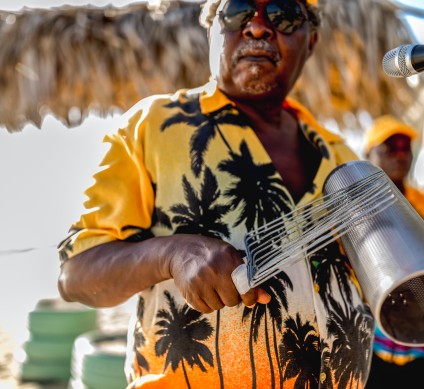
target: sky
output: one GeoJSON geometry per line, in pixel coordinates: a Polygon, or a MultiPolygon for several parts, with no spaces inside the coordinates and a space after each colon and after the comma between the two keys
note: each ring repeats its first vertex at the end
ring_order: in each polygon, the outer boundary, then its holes
{"type": "Polygon", "coordinates": [[[0,332],[5,331],[17,339],[24,339],[27,313],[33,308],[39,299],[59,297],[56,285],[60,267],[56,246],[66,235],[71,224],[75,221],[85,199],[83,191],[91,182],[90,172],[96,168],[106,147],[101,141],[108,130],[116,127],[117,116],[102,119],[95,117],[88,117],[82,126],[69,129],[50,115],[44,120],[42,128],[38,129],[33,126],[26,126],[21,132],[10,134],[0,127],[0,332]]]}
{"type": "MultiPolygon", "coordinates": [[[[84,199],[83,191],[91,182],[91,173],[98,164],[105,149],[101,141],[106,133],[115,129],[118,117],[111,116],[107,118],[90,117],[79,127],[69,129],[53,117],[49,116],[44,121],[41,130],[29,124],[22,131],[12,134],[0,127],[0,296],[9,296],[12,290],[14,299],[0,298],[0,325],[13,327],[16,321],[11,321],[12,317],[28,311],[38,298],[57,295],[56,280],[59,269],[56,246],[60,240],[64,238],[70,226],[76,219],[81,210],[84,199]]],[[[0,0],[0,10],[18,10],[25,6],[33,8],[45,8],[62,5],[59,0],[0,0]]],[[[96,6],[114,5],[121,6],[128,4],[129,0],[93,0],[89,3],[96,6]]],[[[87,5],[87,0],[68,0],[62,4],[75,5],[87,5]]],[[[404,2],[414,6],[424,6],[424,0],[405,0],[404,2]]],[[[424,43],[424,29],[422,25],[419,35],[424,43]]],[[[416,19],[412,25],[418,26],[416,19]]]]}

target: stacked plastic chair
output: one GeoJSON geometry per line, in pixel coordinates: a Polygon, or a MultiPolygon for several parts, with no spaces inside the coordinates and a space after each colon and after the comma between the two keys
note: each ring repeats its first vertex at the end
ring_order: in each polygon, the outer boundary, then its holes
{"type": "Polygon", "coordinates": [[[38,300],[34,310],[29,312],[27,324],[28,332],[28,338],[16,352],[16,378],[23,382],[67,382],[71,376],[71,368],[72,352],[75,339],[81,334],[98,329],[97,310],[78,303],[69,303],[57,298],[38,300]]]}
{"type": "Polygon", "coordinates": [[[71,379],[69,382],[68,389],[126,389],[127,383],[124,371],[125,358],[127,343],[126,331],[112,331],[96,330],[78,336],[74,343],[71,367],[71,379]]]}

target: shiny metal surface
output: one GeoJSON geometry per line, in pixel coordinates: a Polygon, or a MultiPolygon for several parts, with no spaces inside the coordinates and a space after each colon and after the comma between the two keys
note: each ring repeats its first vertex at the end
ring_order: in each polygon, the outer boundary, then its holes
{"type": "MultiPolygon", "coordinates": [[[[353,225],[340,239],[355,272],[364,294],[381,329],[388,337],[404,345],[424,345],[424,221],[391,181],[389,179],[390,191],[386,196],[395,196],[397,200],[385,209],[353,225]]],[[[365,161],[355,161],[340,166],[331,173],[324,186],[324,191],[326,195],[334,193],[357,182],[373,174],[381,169],[365,161]]]]}

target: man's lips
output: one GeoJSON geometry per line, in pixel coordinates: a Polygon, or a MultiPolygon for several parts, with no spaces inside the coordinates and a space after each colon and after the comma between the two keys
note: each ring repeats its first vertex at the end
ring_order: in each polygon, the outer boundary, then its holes
{"type": "Polygon", "coordinates": [[[275,56],[274,54],[268,51],[262,51],[255,50],[253,51],[249,51],[244,53],[237,58],[237,61],[245,60],[257,62],[260,61],[268,61],[274,63],[274,65],[276,61],[275,56]]]}
{"type": "Polygon", "coordinates": [[[250,42],[239,48],[235,53],[233,57],[233,64],[237,64],[239,62],[243,60],[255,62],[264,62],[266,61],[275,64],[282,59],[279,54],[268,42],[262,41],[250,41],[250,42]]]}

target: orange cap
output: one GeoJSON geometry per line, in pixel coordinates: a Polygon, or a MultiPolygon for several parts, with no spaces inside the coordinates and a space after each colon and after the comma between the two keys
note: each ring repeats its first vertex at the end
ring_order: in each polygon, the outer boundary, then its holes
{"type": "Polygon", "coordinates": [[[375,120],[373,126],[369,129],[365,135],[364,151],[367,153],[369,152],[371,148],[375,147],[383,143],[390,137],[396,134],[400,134],[408,136],[412,140],[417,136],[417,132],[410,126],[391,115],[385,115],[380,117],[375,120]]]}

